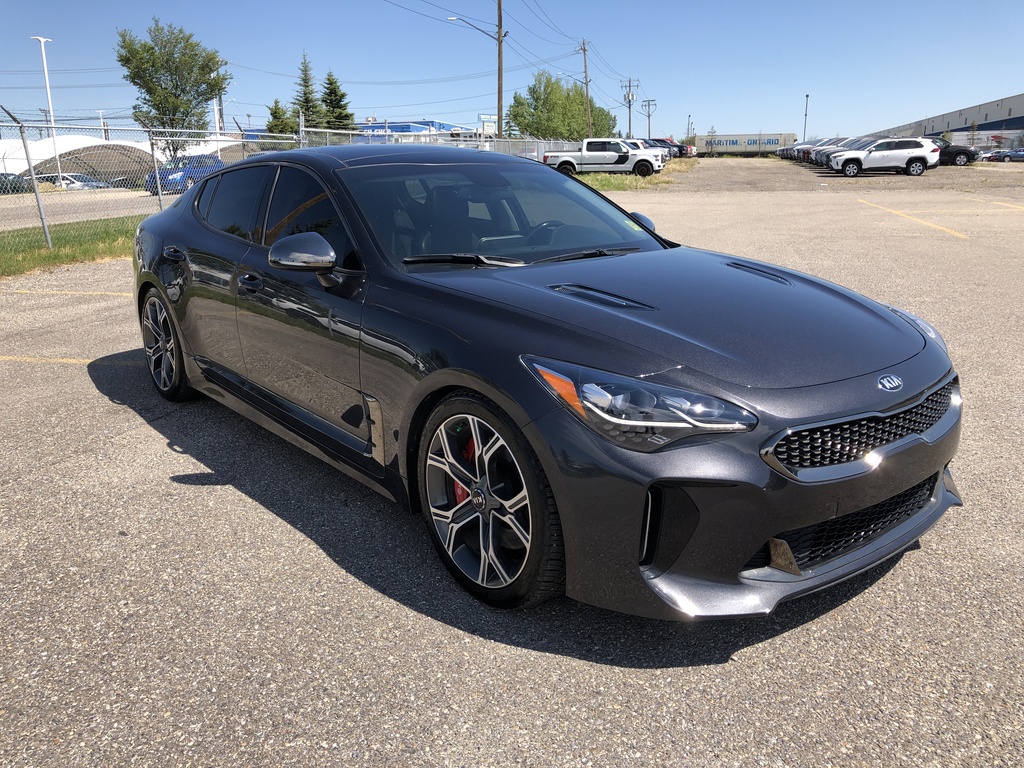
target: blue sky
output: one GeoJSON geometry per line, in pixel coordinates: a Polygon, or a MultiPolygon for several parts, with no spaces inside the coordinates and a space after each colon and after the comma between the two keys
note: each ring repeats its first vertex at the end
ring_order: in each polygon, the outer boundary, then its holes
{"type": "MultiPolygon", "coordinates": [[[[622,1],[504,0],[504,106],[528,86],[539,69],[583,80],[582,39],[587,41],[591,93],[598,105],[611,110],[625,134],[630,116],[622,101],[625,81],[639,82],[632,118],[633,136],[648,134],[641,101],[654,100],[650,134],[683,137],[689,118],[697,133],[791,132],[802,136],[807,103],[807,137],[867,133],[928,116],[1024,92],[1019,0],[991,0],[983,5],[943,0],[845,3],[813,2],[652,3],[636,6],[622,1]]],[[[226,122],[263,126],[274,98],[291,101],[303,53],[307,54],[318,84],[329,69],[341,82],[357,117],[396,121],[428,118],[475,125],[479,114],[496,111],[496,44],[488,35],[446,17],[457,16],[493,34],[497,19],[496,0],[305,0],[296,4],[179,1],[157,4],[116,0],[10,0],[0,15],[0,103],[23,119],[41,119],[46,103],[39,44],[31,37],[44,36],[54,110],[59,122],[98,125],[100,109],[111,124],[128,124],[136,93],[114,58],[118,28],[144,38],[154,16],[189,32],[228,61],[233,80],[225,99],[226,122]]]]}

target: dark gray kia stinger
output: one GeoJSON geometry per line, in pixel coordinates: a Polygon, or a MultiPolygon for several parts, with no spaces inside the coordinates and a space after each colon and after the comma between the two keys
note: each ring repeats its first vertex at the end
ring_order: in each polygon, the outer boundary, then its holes
{"type": "Polygon", "coordinates": [[[942,339],[926,321],[813,277],[757,261],[676,246],[657,235],[649,219],[626,212],[574,179],[527,159],[457,148],[359,145],[272,153],[228,166],[196,183],[166,210],[141,222],[134,242],[137,305],[150,373],[159,393],[170,401],[207,393],[423,516],[443,563],[467,591],[494,607],[523,607],[559,594],[618,611],[666,619],[767,614],[780,602],[845,579],[905,550],[959,499],[948,468],[960,438],[960,384],[942,339]]]}

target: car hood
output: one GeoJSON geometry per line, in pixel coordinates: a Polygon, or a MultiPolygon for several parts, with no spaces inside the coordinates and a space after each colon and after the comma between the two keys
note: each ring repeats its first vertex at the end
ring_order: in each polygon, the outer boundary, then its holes
{"type": "Polygon", "coordinates": [[[549,318],[554,329],[574,326],[612,338],[622,344],[642,348],[703,374],[748,388],[788,388],[827,384],[886,369],[915,356],[925,345],[924,337],[891,310],[841,287],[799,273],[750,260],[686,248],[512,268],[492,267],[419,272],[418,278],[507,306],[510,312],[527,311],[549,318]]]}

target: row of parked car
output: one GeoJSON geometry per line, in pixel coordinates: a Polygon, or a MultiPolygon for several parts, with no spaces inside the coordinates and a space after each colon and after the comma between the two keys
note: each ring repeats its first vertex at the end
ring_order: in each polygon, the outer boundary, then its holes
{"type": "Polygon", "coordinates": [[[781,148],[775,153],[780,157],[824,167],[851,178],[867,171],[893,171],[917,177],[940,164],[965,166],[975,161],[980,153],[975,148],[954,144],[941,137],[906,137],[900,138],[871,136],[821,139],[781,148]]]}
{"type": "Polygon", "coordinates": [[[992,149],[980,153],[977,159],[980,161],[997,162],[1024,162],[1024,147],[1010,150],[1006,149],[992,149]]]}
{"type": "MultiPolygon", "coordinates": [[[[158,194],[158,188],[165,193],[181,193],[188,189],[197,181],[226,165],[222,160],[214,155],[194,155],[174,158],[164,163],[157,171],[151,172],[141,181],[141,186],[153,195],[158,194]]],[[[35,175],[40,185],[47,184],[67,190],[105,189],[114,186],[137,188],[141,180],[137,177],[132,184],[126,179],[119,179],[113,184],[79,173],[48,173],[35,175]]],[[[18,174],[3,172],[0,176],[0,194],[18,194],[30,192],[32,188],[30,178],[18,174]]]]}

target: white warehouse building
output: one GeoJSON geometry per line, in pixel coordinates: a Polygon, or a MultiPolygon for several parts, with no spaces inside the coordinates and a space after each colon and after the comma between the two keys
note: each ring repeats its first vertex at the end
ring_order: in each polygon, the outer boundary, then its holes
{"type": "Polygon", "coordinates": [[[1000,146],[1008,148],[1024,145],[1024,94],[1008,97],[937,115],[877,132],[879,135],[900,136],[939,136],[948,132],[953,143],[982,147],[1000,146]]]}

